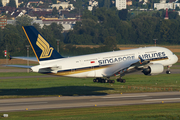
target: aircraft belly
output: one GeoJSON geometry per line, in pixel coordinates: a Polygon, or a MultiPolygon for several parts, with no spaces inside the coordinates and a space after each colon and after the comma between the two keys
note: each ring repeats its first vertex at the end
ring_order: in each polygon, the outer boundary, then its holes
{"type": "Polygon", "coordinates": [[[106,75],[104,73],[105,69],[102,69],[98,70],[94,70],[86,72],[76,73],[74,74],[64,75],[62,76],[73,77],[105,77],[106,75]]]}

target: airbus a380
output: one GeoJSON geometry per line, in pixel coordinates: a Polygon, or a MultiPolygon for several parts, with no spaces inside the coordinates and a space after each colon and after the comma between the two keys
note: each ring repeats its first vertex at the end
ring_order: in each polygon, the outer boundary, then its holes
{"type": "Polygon", "coordinates": [[[65,58],[61,56],[37,30],[32,26],[24,26],[23,29],[30,44],[39,63],[39,65],[33,66],[11,65],[10,66],[26,68],[30,68],[34,72],[46,74],[63,76],[70,77],[92,77],[94,82],[100,82],[104,83],[105,82],[114,83],[115,81],[109,78],[113,76],[118,76],[120,77],[116,80],[120,82],[126,82],[122,77],[127,73],[139,70],[143,72],[146,75],[155,75],[164,72],[164,65],[168,68],[166,72],[168,75],[170,72],[170,67],[178,61],[178,57],[169,50],[169,49],[161,47],[148,47],[133,49],[116,51],[93,54],[71,57],[65,58]]]}

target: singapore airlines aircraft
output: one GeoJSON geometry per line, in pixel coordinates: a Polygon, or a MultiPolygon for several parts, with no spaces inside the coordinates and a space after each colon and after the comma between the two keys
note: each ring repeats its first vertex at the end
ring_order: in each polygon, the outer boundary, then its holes
{"type": "Polygon", "coordinates": [[[25,68],[30,68],[34,72],[46,74],[63,76],[72,77],[89,77],[96,78],[92,81],[97,82],[108,83],[113,83],[116,81],[108,79],[113,76],[120,76],[117,80],[119,82],[124,82],[126,81],[120,77],[124,76],[126,73],[133,72],[138,70],[142,71],[146,75],[155,75],[163,72],[165,66],[169,69],[165,72],[170,75],[170,67],[179,60],[176,55],[172,53],[169,49],[161,47],[148,47],[133,49],[116,51],[100,53],[95,54],[85,55],[78,56],[65,58],[61,56],[37,30],[32,26],[24,26],[23,29],[31,46],[38,61],[40,65],[34,66],[11,65],[8,66],[20,67],[25,68]]]}

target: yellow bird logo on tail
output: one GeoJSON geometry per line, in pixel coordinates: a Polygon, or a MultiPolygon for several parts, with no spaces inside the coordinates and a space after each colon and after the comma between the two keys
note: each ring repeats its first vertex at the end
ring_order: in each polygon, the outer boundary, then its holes
{"type": "Polygon", "coordinates": [[[39,34],[38,33],[38,37],[36,43],[36,44],[42,51],[40,58],[49,58],[51,55],[54,49],[53,48],[49,46],[48,41],[47,43],[45,39],[44,41],[44,38],[39,34]]]}

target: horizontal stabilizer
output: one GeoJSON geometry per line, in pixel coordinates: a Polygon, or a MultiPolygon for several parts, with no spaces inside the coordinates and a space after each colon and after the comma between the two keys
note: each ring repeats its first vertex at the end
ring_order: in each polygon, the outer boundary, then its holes
{"type": "Polygon", "coordinates": [[[11,57],[11,59],[15,58],[16,59],[28,60],[31,61],[38,62],[37,58],[35,57],[11,57]]]}
{"type": "Polygon", "coordinates": [[[4,65],[2,66],[12,67],[25,68],[29,68],[29,70],[32,66],[19,65],[4,65]]]}

